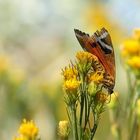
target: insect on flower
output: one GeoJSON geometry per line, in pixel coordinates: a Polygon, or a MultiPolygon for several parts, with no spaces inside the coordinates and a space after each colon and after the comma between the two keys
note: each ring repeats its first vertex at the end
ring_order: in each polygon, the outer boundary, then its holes
{"type": "Polygon", "coordinates": [[[103,66],[105,70],[104,78],[103,83],[103,84],[110,94],[112,95],[115,84],[115,60],[114,51],[112,43],[111,38],[108,32],[105,28],[102,28],[101,31],[99,31],[97,30],[92,36],[88,36],[90,35],[85,33],[77,29],[74,29],[75,33],[76,36],[80,44],[84,50],[89,52],[94,55],[97,56],[100,62],[103,66]]]}

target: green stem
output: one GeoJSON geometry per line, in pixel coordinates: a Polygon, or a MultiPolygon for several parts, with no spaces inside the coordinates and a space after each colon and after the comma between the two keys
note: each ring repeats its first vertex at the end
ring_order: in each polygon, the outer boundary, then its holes
{"type": "Polygon", "coordinates": [[[88,118],[87,117],[87,96],[85,94],[85,123],[88,118]]]}
{"type": "Polygon", "coordinates": [[[72,108],[72,112],[73,120],[72,118],[73,125],[72,123],[73,128],[73,132],[74,140],[79,140],[78,137],[77,124],[76,110],[75,106],[74,104],[72,108]]]}
{"type": "Polygon", "coordinates": [[[95,111],[92,107],[92,111],[94,119],[94,125],[92,129],[91,130],[90,136],[90,140],[92,140],[94,136],[97,129],[98,123],[98,113],[96,112],[95,111]]]}
{"type": "Polygon", "coordinates": [[[84,107],[84,95],[81,95],[80,110],[80,118],[79,123],[81,127],[82,124],[82,120],[84,107]]]}
{"type": "Polygon", "coordinates": [[[139,84],[139,80],[138,82],[136,78],[136,81],[134,89],[134,93],[132,94],[134,94],[132,99],[130,100],[132,100],[130,106],[130,112],[128,120],[129,122],[128,121],[129,125],[129,129],[130,135],[128,136],[129,140],[133,140],[135,137],[137,125],[137,117],[135,113],[134,114],[134,109],[136,105],[136,102],[140,95],[139,94],[139,89],[140,85],[139,84]]]}
{"type": "Polygon", "coordinates": [[[81,97],[80,108],[80,113],[79,126],[80,136],[80,140],[82,139],[82,121],[83,117],[84,103],[84,95],[82,93],[81,97]]]}
{"type": "Polygon", "coordinates": [[[82,82],[81,87],[80,86],[81,90],[80,88],[81,94],[80,107],[80,117],[79,122],[80,136],[80,140],[82,140],[82,134],[83,136],[82,131],[83,133],[82,126],[83,114],[84,110],[84,106],[85,102],[84,104],[85,100],[85,89],[86,91],[85,86],[85,76],[86,75],[82,74],[81,73],[80,78],[82,82]]]}
{"type": "Polygon", "coordinates": [[[132,129],[130,132],[130,135],[129,140],[134,140],[136,128],[137,126],[137,120],[135,116],[133,124],[132,129]]]}
{"type": "Polygon", "coordinates": [[[81,94],[80,107],[80,119],[79,122],[81,127],[83,114],[84,106],[84,75],[82,74],[81,73],[80,78],[82,82],[81,87],[80,91],[81,89],[81,94]]]}
{"type": "Polygon", "coordinates": [[[131,106],[130,110],[129,125],[129,130],[130,134],[128,138],[130,139],[128,140],[132,140],[135,139],[136,135],[137,123],[137,119],[138,119],[135,113],[134,107],[135,109],[137,99],[140,97],[140,92],[139,94],[140,90],[140,84],[137,78],[136,81],[134,89],[134,93],[132,94],[134,94],[132,100],[131,98],[132,102],[131,104],[130,108],[131,106]]]}
{"type": "Polygon", "coordinates": [[[97,129],[97,124],[94,124],[94,126],[91,132],[90,140],[92,140],[94,136],[97,129]]]}
{"type": "Polygon", "coordinates": [[[88,103],[88,108],[87,115],[85,121],[84,131],[83,129],[84,133],[85,132],[87,124],[89,120],[90,110],[91,103],[92,102],[88,103]]]}

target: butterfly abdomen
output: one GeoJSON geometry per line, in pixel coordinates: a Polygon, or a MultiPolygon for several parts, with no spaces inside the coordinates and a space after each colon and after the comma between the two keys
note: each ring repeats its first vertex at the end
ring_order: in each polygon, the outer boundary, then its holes
{"type": "Polygon", "coordinates": [[[107,74],[104,75],[103,83],[105,86],[106,87],[112,92],[113,92],[114,87],[115,83],[113,82],[115,82],[113,77],[107,74]]]}
{"type": "Polygon", "coordinates": [[[96,71],[104,73],[104,71],[105,71],[103,66],[102,65],[97,58],[97,61],[95,58],[93,62],[93,67],[94,71],[96,71]]]}

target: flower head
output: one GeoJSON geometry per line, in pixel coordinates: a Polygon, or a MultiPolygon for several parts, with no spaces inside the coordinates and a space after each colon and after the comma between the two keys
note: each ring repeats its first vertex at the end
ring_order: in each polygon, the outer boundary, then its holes
{"type": "Polygon", "coordinates": [[[76,68],[77,67],[71,66],[67,67],[64,67],[66,68],[62,70],[62,75],[63,75],[65,80],[76,79],[78,75],[78,72],[76,68]]]}
{"type": "Polygon", "coordinates": [[[67,91],[77,91],[78,88],[80,84],[80,81],[79,81],[75,79],[69,79],[71,80],[66,80],[64,83],[64,89],[67,91]]]}
{"type": "Polygon", "coordinates": [[[32,121],[27,121],[25,118],[20,126],[19,131],[19,132],[21,135],[29,139],[35,139],[35,138],[38,134],[38,129],[34,122],[32,121]]]}
{"type": "Polygon", "coordinates": [[[58,131],[59,136],[63,138],[67,138],[69,134],[70,128],[69,129],[70,125],[69,127],[69,122],[65,120],[63,121],[61,121],[59,122],[58,131]]]}
{"type": "Polygon", "coordinates": [[[127,56],[140,54],[140,45],[138,41],[139,40],[132,39],[128,39],[124,41],[122,45],[122,56],[126,57],[127,56]]]}
{"type": "Polygon", "coordinates": [[[104,77],[103,73],[98,72],[94,72],[94,73],[90,75],[90,79],[88,80],[95,82],[97,84],[101,83],[104,77]]]}
{"type": "Polygon", "coordinates": [[[91,69],[93,61],[96,59],[97,61],[97,57],[94,55],[88,52],[82,51],[81,51],[76,54],[77,61],[78,59],[77,66],[80,73],[84,74],[89,73],[87,72],[91,69]]]}
{"type": "Polygon", "coordinates": [[[102,92],[100,92],[96,94],[96,98],[97,102],[99,102],[103,104],[107,101],[108,97],[108,95],[102,92]]]}
{"type": "Polygon", "coordinates": [[[85,51],[81,51],[77,53],[76,56],[76,57],[80,63],[87,63],[92,62],[92,61],[94,57],[95,56],[90,53],[85,51]]]}
{"type": "Polygon", "coordinates": [[[122,53],[123,59],[127,67],[125,68],[130,68],[130,69],[134,74],[137,77],[135,78],[139,78],[140,74],[140,70],[139,72],[140,68],[140,29],[136,29],[135,31],[134,29],[134,33],[133,36],[129,39],[125,40],[123,44],[122,45],[122,53]]]}
{"type": "Polygon", "coordinates": [[[133,56],[135,57],[130,57],[132,58],[128,59],[127,64],[131,67],[135,69],[140,69],[140,56],[133,56]]]}

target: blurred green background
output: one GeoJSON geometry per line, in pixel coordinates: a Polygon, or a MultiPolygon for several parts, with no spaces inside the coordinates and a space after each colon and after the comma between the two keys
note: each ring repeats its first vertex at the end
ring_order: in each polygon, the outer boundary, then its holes
{"type": "MultiPolygon", "coordinates": [[[[77,51],[82,50],[74,34],[73,28],[77,28],[91,34],[102,27],[104,27],[110,32],[113,42],[115,50],[117,74],[115,90],[121,94],[126,95],[127,91],[126,79],[126,75],[121,65],[121,61],[119,55],[119,46],[124,39],[131,35],[132,30],[140,25],[140,0],[69,0],[0,0],[0,140],[10,140],[17,134],[17,130],[22,119],[25,118],[34,120],[39,128],[42,140],[53,140],[57,139],[56,134],[57,125],[58,121],[67,118],[66,113],[63,96],[61,69],[69,64],[69,60],[73,60],[77,51]]],[[[96,140],[111,140],[108,110],[103,114],[96,135],[96,140]]]]}

